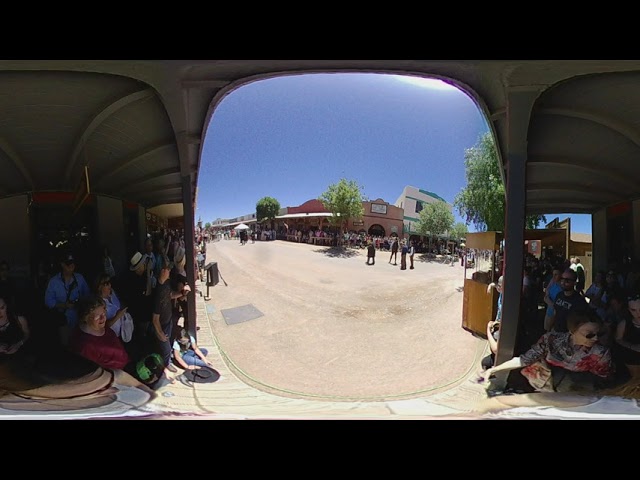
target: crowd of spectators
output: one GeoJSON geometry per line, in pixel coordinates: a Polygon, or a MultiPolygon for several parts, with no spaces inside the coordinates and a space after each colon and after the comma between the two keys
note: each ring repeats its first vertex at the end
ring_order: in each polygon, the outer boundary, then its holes
{"type": "MultiPolygon", "coordinates": [[[[587,393],[624,391],[635,398],[640,397],[640,263],[628,264],[625,273],[615,266],[592,273],[592,283],[586,288],[586,272],[579,257],[563,258],[555,256],[541,260],[528,253],[524,261],[518,341],[515,349],[516,357],[494,366],[495,353],[498,349],[501,317],[494,319],[486,326],[491,354],[483,360],[481,382],[501,371],[511,371],[506,388],[519,392],[552,391],[587,393]],[[635,386],[631,390],[628,386],[630,382],[635,386]]],[[[499,289],[502,293],[502,276],[499,289]]]]}
{"type": "MultiPolygon", "coordinates": [[[[45,362],[50,358],[60,358],[60,352],[87,360],[104,369],[124,371],[151,388],[156,388],[164,380],[173,382],[178,371],[186,365],[173,355],[174,344],[180,332],[194,333],[195,326],[190,324],[187,298],[194,290],[187,279],[185,267],[186,257],[184,238],[176,232],[168,231],[146,237],[143,249],[131,253],[127,268],[117,271],[107,246],[103,247],[91,265],[98,265],[98,273],[86,278],[82,265],[71,250],[61,249],[58,253],[56,268],[51,272],[41,271],[33,285],[20,281],[11,275],[9,261],[0,261],[0,365],[8,365],[8,360],[26,365],[45,362]]],[[[197,257],[202,259],[206,254],[206,238],[198,235],[194,249],[197,257]]],[[[195,368],[212,365],[200,359],[195,368]]]]}

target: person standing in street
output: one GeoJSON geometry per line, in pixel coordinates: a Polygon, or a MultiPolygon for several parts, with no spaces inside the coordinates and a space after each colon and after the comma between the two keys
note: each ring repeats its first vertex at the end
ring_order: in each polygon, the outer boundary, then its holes
{"type": "Polygon", "coordinates": [[[414,262],[415,246],[413,241],[411,241],[410,244],[408,253],[410,261],[410,269],[414,269],[414,262]]]}
{"type": "Polygon", "coordinates": [[[373,243],[371,242],[370,241],[367,247],[367,265],[375,265],[375,247],[373,243]]]}
{"type": "Polygon", "coordinates": [[[403,241],[402,245],[401,254],[401,270],[406,270],[407,266],[407,261],[408,247],[406,241],[403,241]]]}
{"type": "Polygon", "coordinates": [[[395,260],[394,261],[393,265],[397,265],[397,261],[398,247],[399,247],[398,242],[398,237],[393,237],[391,240],[391,254],[389,262],[390,265],[391,263],[391,259],[395,260]]]}

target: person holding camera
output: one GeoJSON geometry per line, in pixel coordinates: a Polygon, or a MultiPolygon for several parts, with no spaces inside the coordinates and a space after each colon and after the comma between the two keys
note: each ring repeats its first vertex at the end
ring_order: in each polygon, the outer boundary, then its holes
{"type": "Polygon", "coordinates": [[[60,265],[61,271],[49,280],[45,293],[45,304],[51,313],[52,321],[56,321],[61,343],[65,346],[68,344],[69,335],[71,331],[78,323],[78,318],[76,310],[76,304],[82,298],[90,295],[91,291],[83,275],[75,271],[76,265],[75,259],[73,255],[69,253],[65,253],[60,260],[60,265]]]}

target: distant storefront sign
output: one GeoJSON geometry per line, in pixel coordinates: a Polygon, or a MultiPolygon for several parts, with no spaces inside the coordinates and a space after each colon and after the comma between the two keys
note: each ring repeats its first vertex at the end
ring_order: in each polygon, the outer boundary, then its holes
{"type": "Polygon", "coordinates": [[[364,225],[364,221],[353,221],[353,226],[362,226],[364,225]]]}
{"type": "Polygon", "coordinates": [[[371,206],[371,212],[373,213],[386,214],[387,212],[387,205],[381,204],[372,203],[371,206]]]}

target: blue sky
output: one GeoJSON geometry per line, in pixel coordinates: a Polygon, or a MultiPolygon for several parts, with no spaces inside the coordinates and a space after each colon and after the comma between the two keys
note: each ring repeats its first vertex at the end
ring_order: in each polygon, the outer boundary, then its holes
{"type": "MultiPolygon", "coordinates": [[[[256,201],[265,196],[275,197],[283,207],[299,205],[322,194],[329,185],[343,178],[357,181],[363,188],[363,193],[371,200],[379,198],[393,204],[407,185],[434,192],[452,204],[456,194],[465,186],[464,151],[476,145],[479,137],[488,130],[486,121],[473,101],[463,91],[439,81],[389,75],[367,74],[306,74],[259,81],[243,86],[227,95],[215,109],[205,140],[199,177],[196,217],[206,223],[219,218],[231,218],[255,212],[256,201]]],[[[573,232],[591,233],[591,216],[571,215],[573,232]]],[[[562,221],[567,215],[547,214],[548,222],[558,215],[562,221]]],[[[454,208],[455,221],[464,221],[454,208]]]]}

